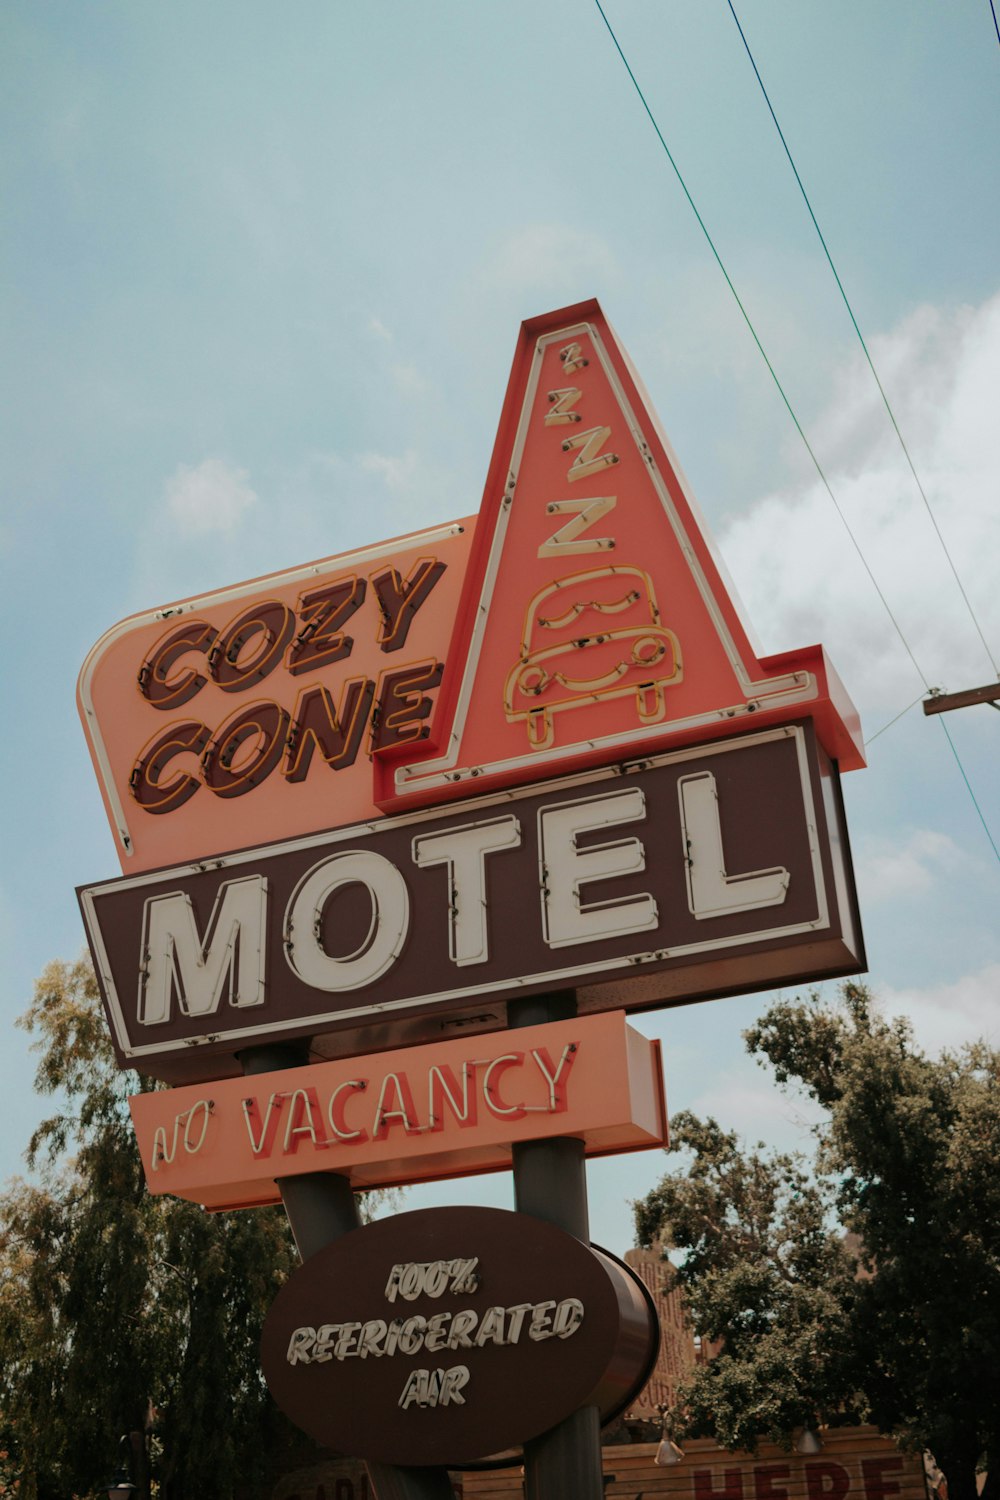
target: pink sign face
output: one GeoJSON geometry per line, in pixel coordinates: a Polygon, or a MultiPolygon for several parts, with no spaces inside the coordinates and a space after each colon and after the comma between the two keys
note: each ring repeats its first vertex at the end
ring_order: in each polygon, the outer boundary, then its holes
{"type": "Polygon", "coordinates": [[[621,1012],[525,1028],[498,1036],[456,1039],[438,1044],[134,1096],[130,1103],[149,1189],[186,1198],[215,1209],[280,1202],[275,1178],[331,1169],[348,1177],[357,1190],[510,1168],[513,1142],[567,1134],[584,1139],[588,1156],[665,1146],[667,1125],[659,1047],[628,1026],[621,1012]]]}
{"type": "Polygon", "coordinates": [[[88,655],[79,682],[78,703],[124,871],[131,873],[380,816],[372,798],[372,759],[412,750],[430,735],[468,552],[472,522],[449,525],[227,588],[127,619],[107,632],[88,655]]]}
{"type": "Polygon", "coordinates": [[[825,749],[845,770],[863,764],[858,718],[819,646],[767,658],[757,657],[678,466],[603,314],[593,301],[534,320],[522,327],[473,548],[454,651],[462,665],[446,688],[452,731],[438,753],[426,745],[397,765],[379,767],[380,800],[460,796],[474,780],[478,786],[539,779],[570,767],[613,762],[644,751],[718,739],[756,725],[810,715],[825,749]]]}

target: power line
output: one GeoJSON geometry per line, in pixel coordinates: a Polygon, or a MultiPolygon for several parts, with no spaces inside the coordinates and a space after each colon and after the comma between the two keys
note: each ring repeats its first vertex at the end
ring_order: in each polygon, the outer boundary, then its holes
{"type": "Polygon", "coordinates": [[[948,742],[980,821],[997,859],[1000,864],[1000,850],[994,840],[968,778],[963,765],[943,717],[938,720],[948,742]]]}
{"type": "Polygon", "coordinates": [[[993,1],[994,0],[989,0],[992,15],[995,29],[997,34],[998,42],[1000,42],[1000,23],[998,23],[997,14],[993,1]]]}
{"type": "MultiPolygon", "coordinates": [[[[697,207],[604,10],[600,0],[595,0],[595,4],[671,167],[730,290],[751,335],[765,363],[792,421],[802,440],[826,491],[879,597],[894,628],[927,692],[933,691],[885,597],[839,504],[785,391],[723,262],[709,231],[697,207]]],[[[942,726],[971,799],[999,863],[1000,853],[993,839],[951,737],[942,721],[942,726]]]]}
{"type": "Polygon", "coordinates": [[[915,707],[919,703],[923,701],[925,695],[921,694],[872,735],[865,739],[864,744],[866,750],[877,739],[915,707]]]}
{"type": "Polygon", "coordinates": [[[810,457],[818,475],[897,634],[927,692],[931,692],[931,685],[919,664],[853,532],[778,376],[723,262],[710,233],[697,207],[648,103],[599,0],[595,0],[595,4],[678,181],[730,290],[751,335],[765,363],[790,417],[810,457]]]}
{"type": "Polygon", "coordinates": [[[726,0],[782,145],[840,294],[923,503],[970,617],[996,676],[1000,678],[1000,668],[992,653],[961,580],[909,451],[838,272],[778,119],[732,1],[726,0]]]}

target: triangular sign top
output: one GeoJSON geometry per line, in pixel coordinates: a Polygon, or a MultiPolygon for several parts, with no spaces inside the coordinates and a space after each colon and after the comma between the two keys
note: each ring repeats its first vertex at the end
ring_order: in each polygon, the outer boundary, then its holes
{"type": "Polygon", "coordinates": [[[382,765],[377,799],[385,810],[402,800],[428,801],[551,776],[593,764],[629,760],[655,749],[712,740],[776,722],[812,716],[827,752],[846,770],[864,764],[858,715],[818,645],[762,659],[755,654],[676,462],[626,358],[596,301],[590,301],[522,324],[449,657],[434,739],[417,758],[382,765]]]}

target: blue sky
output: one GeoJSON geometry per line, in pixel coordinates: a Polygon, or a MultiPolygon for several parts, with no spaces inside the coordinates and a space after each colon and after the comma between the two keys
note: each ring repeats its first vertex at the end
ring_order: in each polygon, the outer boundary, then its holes
{"type": "MultiPolygon", "coordinates": [[[[20,1171],[20,1149],[44,1105],[31,1094],[27,1037],[12,1028],[44,963],[83,944],[73,886],[113,874],[118,866],[75,711],[74,680],[89,646],[124,614],[477,509],[519,320],[597,294],[642,375],[766,650],[824,643],[874,735],[924,689],[812,468],[591,0],[398,0],[140,5],[7,2],[0,79],[3,140],[2,593],[7,712],[2,906],[5,1131],[0,1175],[20,1171]]],[[[739,17],[994,660],[1000,652],[998,394],[1000,387],[1000,49],[987,0],[742,0],[739,17]]],[[[606,13],[908,643],[931,684],[954,690],[996,679],[891,431],[724,0],[607,0],[606,13]]],[[[915,706],[871,745],[870,768],[844,781],[873,983],[890,1009],[908,1011],[929,1048],[998,1031],[1000,867],[941,727],[915,706]]],[[[805,1119],[741,1053],[740,1031],[764,1008],[762,996],[646,1016],[641,1026],[664,1039],[668,1097],[752,1136],[794,1145],[805,1119]]],[[[948,715],[948,727],[993,838],[1000,845],[1000,716],[982,706],[948,715]]],[[[661,1161],[649,1154],[591,1167],[594,1237],[620,1251],[631,1241],[626,1200],[654,1184],[661,1161]]],[[[508,1203],[509,1183],[504,1178],[464,1189],[463,1197],[508,1203]]]]}

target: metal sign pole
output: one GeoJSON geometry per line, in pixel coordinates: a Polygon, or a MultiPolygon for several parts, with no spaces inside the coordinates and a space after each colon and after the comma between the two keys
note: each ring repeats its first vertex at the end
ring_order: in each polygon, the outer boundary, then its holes
{"type": "MultiPolygon", "coordinates": [[[[515,1210],[548,1221],[589,1245],[589,1222],[583,1141],[570,1136],[515,1144],[512,1148],[515,1210]]],[[[600,1443],[600,1416],[595,1406],[582,1407],[547,1432],[525,1443],[525,1500],[600,1500],[603,1495],[603,1466],[600,1443]]],[[[508,1004],[508,1024],[511,1029],[567,1019],[577,1014],[575,992],[569,991],[522,998],[508,1004]]]]}
{"type": "MultiPolygon", "coordinates": [[[[361,1226],[356,1199],[348,1178],[338,1173],[318,1172],[276,1179],[295,1242],[303,1261],[344,1234],[361,1226]]],[[[453,1489],[446,1469],[439,1467],[399,1467],[368,1461],[366,1465],[371,1483],[378,1500],[453,1500],[453,1489]]],[[[239,1056],[246,1076],[304,1065],[308,1060],[308,1045],[278,1043],[245,1050],[239,1056]]]]}

